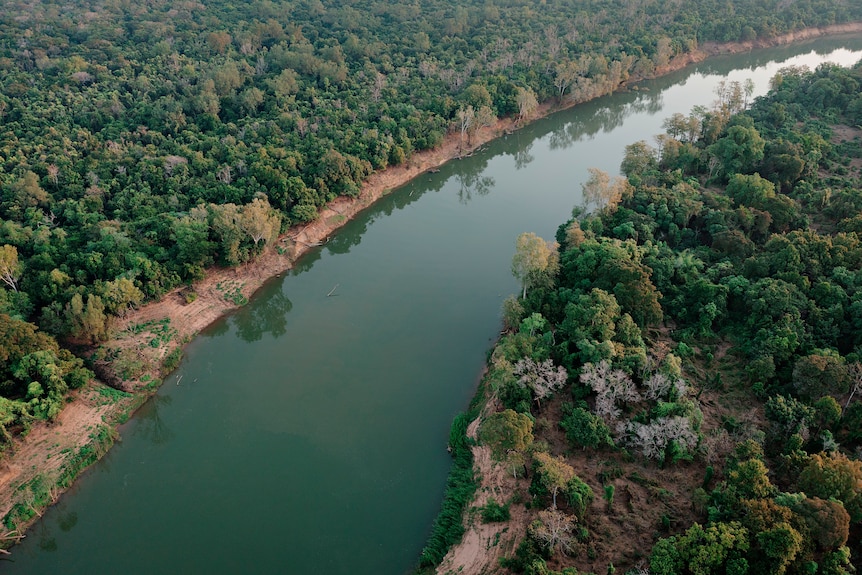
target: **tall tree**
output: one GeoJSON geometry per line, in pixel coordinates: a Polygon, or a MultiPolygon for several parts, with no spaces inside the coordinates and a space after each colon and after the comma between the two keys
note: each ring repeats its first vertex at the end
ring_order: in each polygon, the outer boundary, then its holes
{"type": "Polygon", "coordinates": [[[15,291],[18,291],[17,283],[21,273],[21,266],[19,262],[17,248],[11,245],[3,245],[0,249],[0,279],[15,291]]]}
{"type": "Polygon", "coordinates": [[[552,360],[548,359],[542,362],[537,362],[530,357],[519,359],[514,368],[514,374],[519,377],[519,383],[530,390],[537,404],[541,407],[541,400],[548,398],[556,390],[560,388],[566,383],[567,375],[566,370],[561,366],[554,366],[552,360]]]}
{"type": "Polygon", "coordinates": [[[494,457],[499,460],[503,460],[511,452],[523,452],[529,448],[533,441],[533,421],[528,415],[516,412],[510,409],[489,415],[482,423],[479,429],[479,436],[482,442],[489,446],[494,457]]]}
{"type": "Polygon", "coordinates": [[[516,100],[518,107],[518,123],[528,120],[538,107],[538,102],[534,91],[530,88],[518,87],[517,91],[516,100]]]}
{"type": "Polygon", "coordinates": [[[262,241],[266,244],[276,238],[280,230],[280,217],[274,212],[265,198],[256,198],[249,204],[242,207],[239,219],[239,225],[244,232],[250,237],[256,246],[262,241]]]}
{"type": "Polygon", "coordinates": [[[590,176],[586,182],[582,184],[583,201],[585,205],[594,205],[597,210],[602,210],[606,208],[614,209],[622,198],[631,193],[631,187],[626,178],[618,177],[613,179],[605,172],[596,168],[588,168],[590,176]]]}
{"type": "Polygon", "coordinates": [[[512,262],[512,274],[522,282],[522,297],[526,298],[528,287],[532,287],[556,272],[557,264],[556,250],[544,240],[532,232],[526,232],[519,235],[516,241],[516,250],[512,262]]]}
{"type": "Polygon", "coordinates": [[[541,484],[552,494],[552,509],[556,510],[557,506],[556,502],[558,493],[565,490],[570,482],[575,476],[574,469],[560,456],[555,457],[547,453],[540,452],[533,455],[537,465],[537,471],[541,484]]]}

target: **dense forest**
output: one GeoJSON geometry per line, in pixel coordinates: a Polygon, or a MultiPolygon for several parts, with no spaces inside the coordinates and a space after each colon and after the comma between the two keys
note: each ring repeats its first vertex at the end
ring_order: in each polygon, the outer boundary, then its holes
{"type": "Polygon", "coordinates": [[[90,377],[82,363],[61,350],[54,340],[90,345],[110,337],[112,319],[177,287],[195,282],[210,265],[238,266],[268,247],[290,225],[312,220],[325,203],[340,195],[355,196],[363,180],[374,171],[409,161],[415,151],[434,147],[453,131],[469,139],[473,131],[504,115],[526,117],[540,100],[583,100],[614,90],[627,80],[651,76],[702,43],[768,38],[790,30],[862,19],[862,5],[846,0],[752,1],[682,3],[672,1],[484,2],[400,4],[367,0],[227,3],[79,1],[72,3],[6,1],[0,19],[0,318],[5,333],[0,368],[0,422],[4,442],[37,419],[55,417],[65,392],[90,377]]]}
{"type": "MultiPolygon", "coordinates": [[[[622,167],[626,178],[612,179],[595,169],[584,187],[584,202],[559,229],[554,245],[530,233],[519,236],[512,271],[523,283],[523,292],[503,306],[507,330],[493,352],[484,384],[487,406],[477,437],[514,481],[508,501],[487,500],[475,521],[506,522],[514,508],[527,507],[526,535],[504,566],[517,573],[538,574],[629,571],[656,575],[847,574],[862,568],[862,148],[862,64],[850,70],[826,64],[815,71],[784,69],[772,81],[771,94],[748,104],[744,85],[723,84],[714,107],[671,116],[653,145],[643,141],[628,145],[622,167]]],[[[477,486],[463,416],[452,429],[457,471],[450,480],[447,501],[422,562],[434,565],[463,530],[459,513],[477,486]]]]}

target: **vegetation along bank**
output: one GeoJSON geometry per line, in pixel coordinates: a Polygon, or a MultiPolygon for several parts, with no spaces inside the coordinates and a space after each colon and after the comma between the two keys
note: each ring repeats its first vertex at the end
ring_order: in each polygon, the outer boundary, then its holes
{"type": "Polygon", "coordinates": [[[663,575],[754,574],[850,574],[862,567],[862,172],[862,62],[851,70],[825,64],[814,71],[786,68],[773,78],[771,93],[746,109],[744,85],[723,84],[714,108],[670,116],[654,146],[642,140],[627,146],[619,180],[594,169],[583,187],[585,202],[558,230],[553,245],[528,232],[519,237],[512,268],[525,290],[504,303],[505,332],[491,354],[478,405],[452,427],[457,471],[467,481],[450,480],[448,503],[465,508],[461,521],[453,521],[446,506],[437,526],[452,538],[435,534],[422,556],[423,565],[440,573],[512,572],[530,574],[622,573],[663,575]],[[463,472],[462,444],[469,446],[474,459],[463,472]]]}

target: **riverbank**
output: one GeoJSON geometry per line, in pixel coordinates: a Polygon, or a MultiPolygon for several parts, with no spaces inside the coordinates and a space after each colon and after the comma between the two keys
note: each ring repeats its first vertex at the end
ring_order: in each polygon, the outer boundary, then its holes
{"type": "MultiPolygon", "coordinates": [[[[111,349],[126,353],[116,365],[124,364],[124,375],[118,378],[118,385],[137,392],[134,396],[117,396],[123,407],[96,415],[96,422],[108,422],[112,425],[126,413],[139,397],[144,397],[156,387],[155,381],[159,366],[168,358],[167,369],[179,358],[173,351],[179,348],[204,326],[227,311],[236,307],[269,277],[289,268],[293,260],[310,245],[324,240],[331,231],[343,224],[356,213],[397,185],[457,155],[457,136],[448,142],[451,146],[448,152],[439,149],[423,155],[417,155],[411,164],[379,175],[391,178],[380,185],[376,196],[367,194],[368,186],[363,189],[363,194],[358,201],[340,200],[324,213],[320,221],[310,226],[294,230],[266,258],[237,270],[215,270],[206,281],[196,285],[193,292],[179,291],[169,295],[161,304],[150,306],[126,318],[116,331],[117,339],[102,351],[107,355],[111,349]],[[149,373],[143,372],[129,375],[138,371],[140,364],[153,366],[149,373]],[[432,161],[426,159],[435,153],[439,159],[432,161]],[[197,299],[188,303],[196,295],[197,299]]],[[[500,129],[496,126],[483,132],[473,144],[477,145],[513,127],[510,121],[500,129]]],[[[93,404],[111,400],[110,389],[93,385],[93,404]]],[[[60,433],[60,424],[66,424],[64,415],[59,425],[45,426],[52,436],[60,433]]],[[[86,441],[93,430],[84,427],[83,437],[86,441]]],[[[557,106],[547,106],[544,111],[553,111],[557,106]]],[[[32,439],[39,430],[35,427],[30,435],[32,439]]],[[[53,439],[43,446],[53,445],[53,439]]]]}

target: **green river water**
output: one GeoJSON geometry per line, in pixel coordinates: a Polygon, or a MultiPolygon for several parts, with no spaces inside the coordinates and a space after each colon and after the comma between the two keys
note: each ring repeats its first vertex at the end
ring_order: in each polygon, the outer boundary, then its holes
{"type": "Polygon", "coordinates": [[[381,200],[304,258],[287,276],[272,279],[243,309],[215,323],[188,346],[185,361],[121,431],[122,440],[49,511],[0,569],[8,573],[69,574],[246,573],[400,575],[413,568],[439,507],[450,461],[446,448],[451,418],[469,404],[488,350],[500,331],[500,302],[518,288],[509,271],[516,235],[530,230],[550,240],[580,198],[580,187],[589,166],[617,173],[625,145],[658,134],[663,118],[714,101],[713,87],[721,80],[755,79],[758,95],[766,92],[769,78],[783,65],[838,61],[846,66],[862,58],[862,37],[832,39],[711,60],[643,86],[646,90],[611,96],[553,115],[493,143],[471,158],[451,162],[438,173],[423,175],[381,200]]]}

